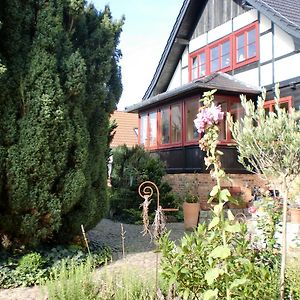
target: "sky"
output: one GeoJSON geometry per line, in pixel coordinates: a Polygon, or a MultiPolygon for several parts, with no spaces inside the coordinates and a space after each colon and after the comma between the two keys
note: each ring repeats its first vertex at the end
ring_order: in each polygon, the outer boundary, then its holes
{"type": "Polygon", "coordinates": [[[184,0],[94,0],[89,2],[93,3],[98,10],[103,10],[106,4],[109,5],[114,19],[120,19],[122,15],[125,15],[125,21],[119,47],[121,49],[123,56],[120,63],[122,70],[122,74],[123,92],[118,106],[118,110],[124,110],[124,108],[141,101],[151,81],[172,29],[184,0]]]}

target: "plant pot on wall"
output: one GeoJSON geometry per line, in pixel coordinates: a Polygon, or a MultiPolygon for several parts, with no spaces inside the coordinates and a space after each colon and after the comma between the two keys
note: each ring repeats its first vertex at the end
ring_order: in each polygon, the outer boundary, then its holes
{"type": "Polygon", "coordinates": [[[192,229],[196,227],[197,227],[199,218],[200,208],[200,204],[199,202],[195,203],[184,202],[183,205],[184,223],[185,230],[186,229],[192,229]]]}
{"type": "Polygon", "coordinates": [[[300,209],[298,208],[291,208],[289,209],[290,213],[290,219],[291,223],[293,223],[300,224],[300,209]]]}

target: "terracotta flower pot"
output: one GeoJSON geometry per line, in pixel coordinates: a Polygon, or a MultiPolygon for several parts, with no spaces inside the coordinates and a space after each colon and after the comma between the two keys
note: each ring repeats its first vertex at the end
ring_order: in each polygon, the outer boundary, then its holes
{"type": "Polygon", "coordinates": [[[290,219],[291,223],[293,223],[300,224],[300,209],[296,208],[291,208],[289,209],[291,218],[290,219]]]}
{"type": "Polygon", "coordinates": [[[192,203],[184,202],[183,205],[184,221],[184,225],[185,229],[192,229],[198,226],[198,222],[200,210],[200,203],[192,203]]]}

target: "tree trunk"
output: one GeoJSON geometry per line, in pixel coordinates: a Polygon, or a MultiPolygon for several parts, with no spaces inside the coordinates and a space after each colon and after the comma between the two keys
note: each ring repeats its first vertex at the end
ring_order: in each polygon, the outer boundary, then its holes
{"type": "Polygon", "coordinates": [[[281,260],[280,279],[280,300],[284,300],[285,280],[286,259],[287,251],[287,211],[288,191],[287,182],[286,177],[284,177],[283,184],[283,190],[282,188],[283,194],[283,213],[282,228],[282,232],[281,253],[281,260]]]}

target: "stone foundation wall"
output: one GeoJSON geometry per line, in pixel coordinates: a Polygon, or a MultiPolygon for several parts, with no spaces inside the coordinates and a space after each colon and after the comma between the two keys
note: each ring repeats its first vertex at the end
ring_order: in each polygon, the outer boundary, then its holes
{"type": "MultiPolygon", "coordinates": [[[[199,197],[201,205],[201,210],[209,210],[210,206],[206,203],[210,192],[212,188],[216,182],[211,178],[209,174],[196,174],[194,173],[190,174],[186,173],[184,174],[168,174],[164,177],[171,186],[172,186],[173,192],[183,197],[189,191],[199,197]]],[[[240,189],[242,198],[247,202],[248,202],[252,199],[251,192],[254,186],[258,186],[264,188],[266,188],[265,182],[256,175],[254,174],[227,174],[231,180],[222,182],[222,186],[227,187],[239,187],[240,189]]]]}

